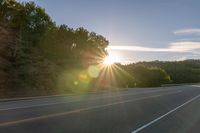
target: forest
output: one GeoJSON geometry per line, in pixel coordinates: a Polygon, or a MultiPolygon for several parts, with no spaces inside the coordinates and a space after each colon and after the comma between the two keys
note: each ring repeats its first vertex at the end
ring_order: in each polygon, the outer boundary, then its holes
{"type": "Polygon", "coordinates": [[[133,87],[147,87],[160,86],[164,84],[195,83],[200,82],[200,60],[170,61],[165,62],[163,61],[141,62],[123,65],[124,64],[116,63],[111,66],[104,66],[102,62],[105,57],[109,54],[106,50],[106,48],[109,44],[109,42],[105,37],[94,32],[91,32],[82,27],[76,29],[68,27],[66,24],[58,25],[53,21],[43,8],[32,2],[19,3],[14,0],[3,0],[0,4],[0,98],[45,95],[75,93],[80,93],[110,89],[133,87]]]}

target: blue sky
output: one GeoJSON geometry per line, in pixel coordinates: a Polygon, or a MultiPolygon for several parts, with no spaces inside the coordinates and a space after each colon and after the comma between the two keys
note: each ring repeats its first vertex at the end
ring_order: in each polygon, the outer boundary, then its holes
{"type": "MultiPolygon", "coordinates": [[[[170,60],[199,59],[200,57],[200,0],[47,0],[35,0],[36,4],[41,5],[57,24],[66,24],[71,27],[75,28],[82,27],[95,32],[104,36],[111,42],[108,50],[111,55],[117,55],[116,58],[122,62],[160,60],[170,60]]],[[[20,2],[25,0],[16,0],[20,2]]]]}

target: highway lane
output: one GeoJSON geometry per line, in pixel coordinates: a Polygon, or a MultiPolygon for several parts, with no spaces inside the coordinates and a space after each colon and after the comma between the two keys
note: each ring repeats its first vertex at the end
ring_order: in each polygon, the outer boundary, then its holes
{"type": "Polygon", "coordinates": [[[29,132],[38,133],[48,132],[49,133],[69,133],[81,133],[79,132],[88,133],[130,133],[135,131],[145,125],[185,103],[188,103],[170,114],[147,127],[139,131],[142,132],[164,132],[180,132],[184,130],[186,133],[189,129],[193,131],[191,127],[193,127],[195,131],[200,131],[196,125],[199,121],[200,117],[199,112],[199,98],[200,90],[199,86],[193,86],[183,86],[137,89],[130,89],[127,91],[122,91],[110,93],[95,94],[91,94],[79,96],[74,96],[52,97],[29,100],[25,100],[5,102],[0,103],[0,133],[10,133],[14,132],[25,133],[29,132]],[[175,127],[180,124],[180,118],[184,121],[184,129],[177,130],[175,127]],[[183,110],[183,114],[182,118],[178,112],[183,110]],[[176,118],[176,120],[170,121],[170,118],[176,118]],[[196,118],[194,123],[192,126],[191,120],[194,120],[196,118]],[[161,130],[165,128],[172,130],[161,130]],[[190,99],[195,99],[190,102],[189,103],[190,99]],[[189,117],[183,117],[187,115],[189,117]],[[190,120],[190,123],[186,122],[190,120]]]}
{"type": "MultiPolygon", "coordinates": [[[[0,102],[0,111],[3,110],[15,109],[19,108],[23,108],[33,106],[40,106],[57,104],[62,103],[80,102],[84,100],[96,100],[108,98],[117,97],[127,96],[134,95],[150,93],[159,92],[163,92],[173,90],[179,90],[180,88],[180,86],[175,87],[177,88],[168,88],[166,87],[165,89],[161,88],[149,88],[129,89],[129,91],[118,91],[114,93],[110,92],[98,93],[94,94],[96,93],[90,95],[90,94],[77,95],[71,96],[56,96],[48,97],[26,100],[20,100],[4,102],[0,102]]],[[[181,88],[182,90],[182,87],[181,88]]]]}

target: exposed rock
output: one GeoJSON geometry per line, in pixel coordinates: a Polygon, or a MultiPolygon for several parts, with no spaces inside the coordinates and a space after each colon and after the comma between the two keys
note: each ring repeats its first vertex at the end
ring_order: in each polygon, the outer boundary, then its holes
{"type": "Polygon", "coordinates": [[[16,88],[13,86],[15,86],[18,79],[17,80],[17,75],[15,69],[13,65],[14,63],[14,51],[16,44],[17,41],[16,32],[14,29],[9,28],[9,27],[6,22],[7,21],[1,21],[0,24],[0,93],[1,93],[0,97],[2,97],[8,95],[3,93],[7,92],[11,92],[9,91],[4,91],[6,90],[10,90],[16,88]]]}

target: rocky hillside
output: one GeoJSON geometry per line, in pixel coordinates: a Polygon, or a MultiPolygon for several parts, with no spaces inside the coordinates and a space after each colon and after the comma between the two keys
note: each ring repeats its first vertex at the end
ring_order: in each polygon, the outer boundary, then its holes
{"type": "Polygon", "coordinates": [[[43,76],[51,75],[52,71],[55,71],[49,69],[55,69],[51,67],[56,65],[51,63],[43,57],[41,55],[38,48],[32,49],[31,54],[32,55],[30,59],[29,60],[29,65],[19,65],[20,60],[19,57],[17,59],[17,49],[19,44],[18,40],[19,36],[18,32],[14,29],[9,27],[6,20],[1,20],[0,23],[0,77],[0,98],[17,97],[25,96],[40,95],[46,95],[44,94],[46,93],[42,91],[47,91],[47,89],[51,88],[50,85],[54,83],[47,78],[43,76]],[[23,75],[24,68],[27,72],[26,73],[26,79],[23,79],[24,73],[23,75]],[[29,81],[30,82],[35,85],[29,85],[29,81]]]}
{"type": "Polygon", "coordinates": [[[17,73],[14,66],[15,66],[15,52],[17,41],[17,32],[13,29],[8,26],[6,21],[1,20],[0,23],[0,61],[0,97],[4,98],[2,97],[9,95],[14,95],[15,90],[14,92],[13,90],[17,88],[17,82],[19,82],[17,77],[17,73]],[[13,94],[10,93],[12,92],[13,94]],[[7,94],[8,93],[10,94],[7,94]]]}

